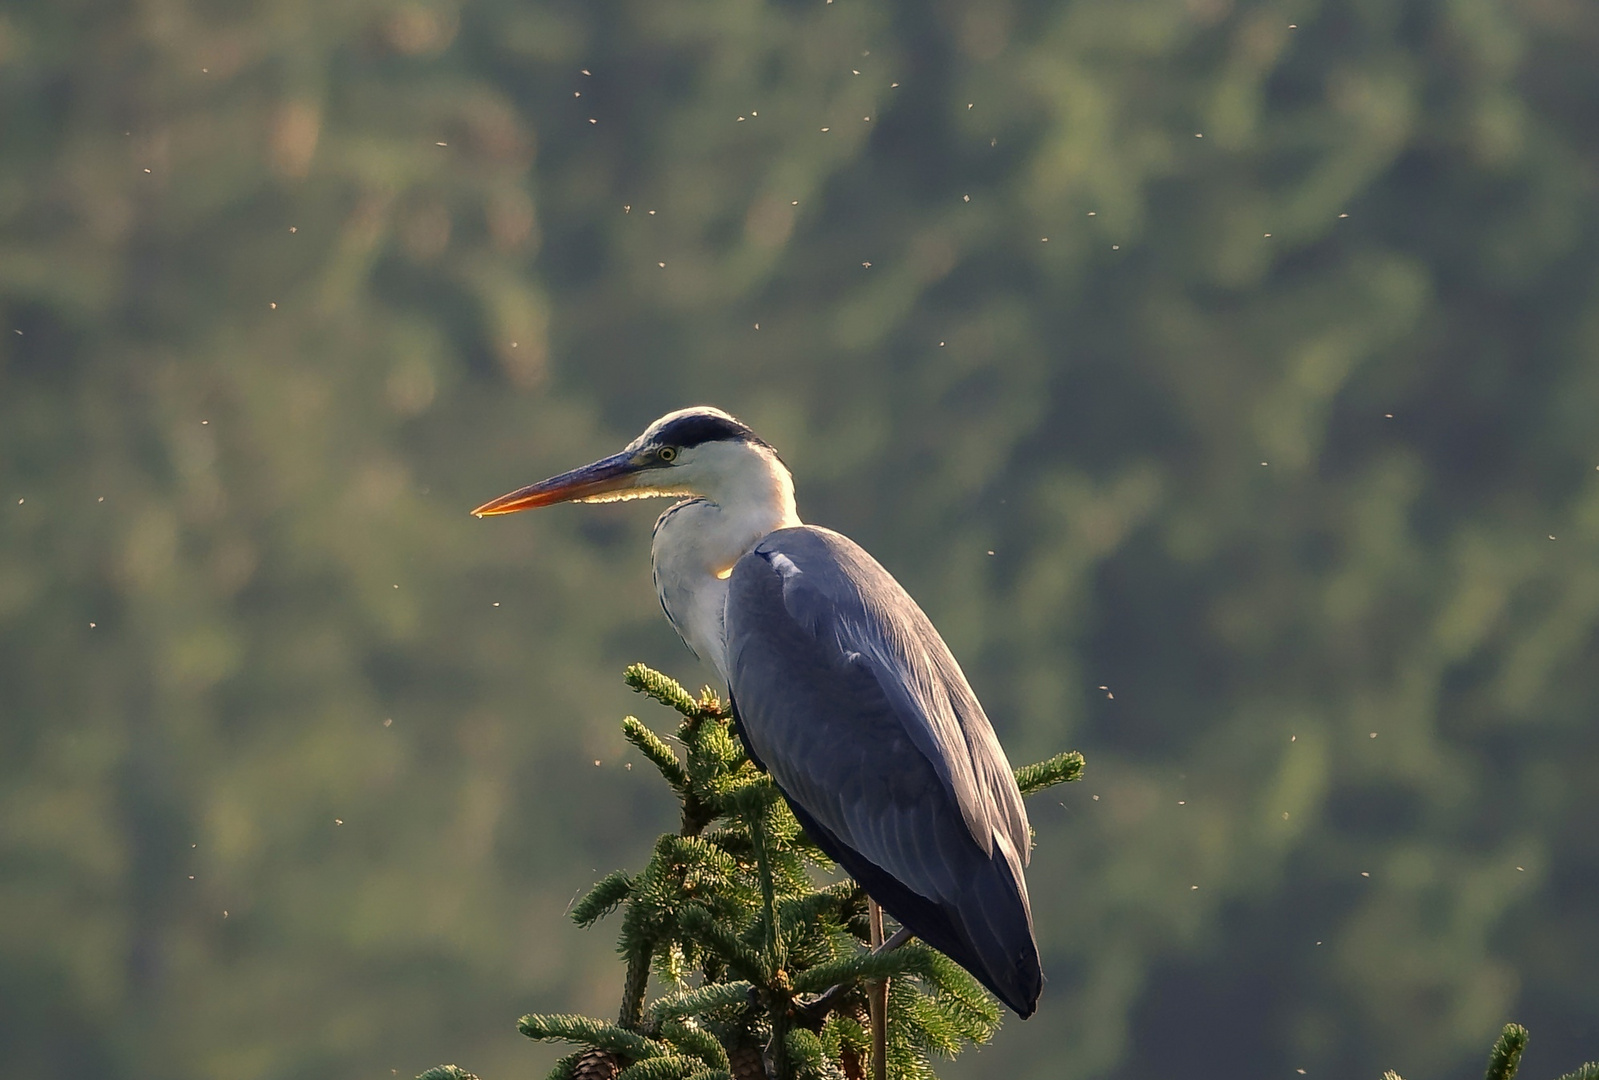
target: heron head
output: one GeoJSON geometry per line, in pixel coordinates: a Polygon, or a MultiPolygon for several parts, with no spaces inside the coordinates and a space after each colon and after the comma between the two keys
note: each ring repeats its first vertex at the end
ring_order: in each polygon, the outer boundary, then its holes
{"type": "Polygon", "coordinates": [[[564,502],[605,502],[660,496],[710,495],[714,498],[744,474],[782,468],[775,451],[742,422],[717,408],[699,406],[667,414],[654,422],[619,453],[499,497],[471,511],[476,517],[492,516],[564,502]]]}

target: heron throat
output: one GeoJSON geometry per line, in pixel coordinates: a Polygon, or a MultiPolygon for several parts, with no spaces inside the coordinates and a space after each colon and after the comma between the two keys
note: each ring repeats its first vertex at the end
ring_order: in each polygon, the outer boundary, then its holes
{"type": "Polygon", "coordinates": [[[673,505],[657,520],[652,543],[652,572],[663,611],[689,649],[716,669],[724,682],[729,678],[725,641],[725,609],[732,567],[772,531],[799,526],[790,472],[769,448],[739,441],[707,444],[696,468],[695,496],[673,505]]]}

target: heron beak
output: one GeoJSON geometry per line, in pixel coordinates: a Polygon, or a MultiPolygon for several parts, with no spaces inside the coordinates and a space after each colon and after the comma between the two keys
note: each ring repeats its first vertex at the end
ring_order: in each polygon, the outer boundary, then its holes
{"type": "Polygon", "coordinates": [[[504,495],[478,507],[470,512],[477,517],[501,515],[571,501],[606,501],[610,498],[627,497],[614,494],[636,488],[643,469],[631,454],[623,452],[504,495]]]}

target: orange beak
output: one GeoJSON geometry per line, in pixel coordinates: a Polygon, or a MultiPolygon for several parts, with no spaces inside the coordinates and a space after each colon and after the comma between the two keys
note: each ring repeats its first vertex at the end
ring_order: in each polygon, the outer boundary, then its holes
{"type": "Polygon", "coordinates": [[[639,476],[644,471],[629,454],[623,452],[504,495],[474,509],[471,513],[478,517],[501,515],[571,501],[606,501],[606,495],[636,487],[639,476]]]}

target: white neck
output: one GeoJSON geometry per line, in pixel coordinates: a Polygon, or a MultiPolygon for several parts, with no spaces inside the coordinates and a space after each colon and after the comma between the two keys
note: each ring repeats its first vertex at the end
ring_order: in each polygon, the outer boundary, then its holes
{"type": "Polygon", "coordinates": [[[799,525],[790,473],[769,449],[750,443],[724,440],[686,449],[672,476],[700,496],[670,508],[656,523],[652,547],[652,562],[657,591],[666,614],[690,649],[727,679],[724,625],[729,573],[736,562],[772,531],[799,525]]]}

